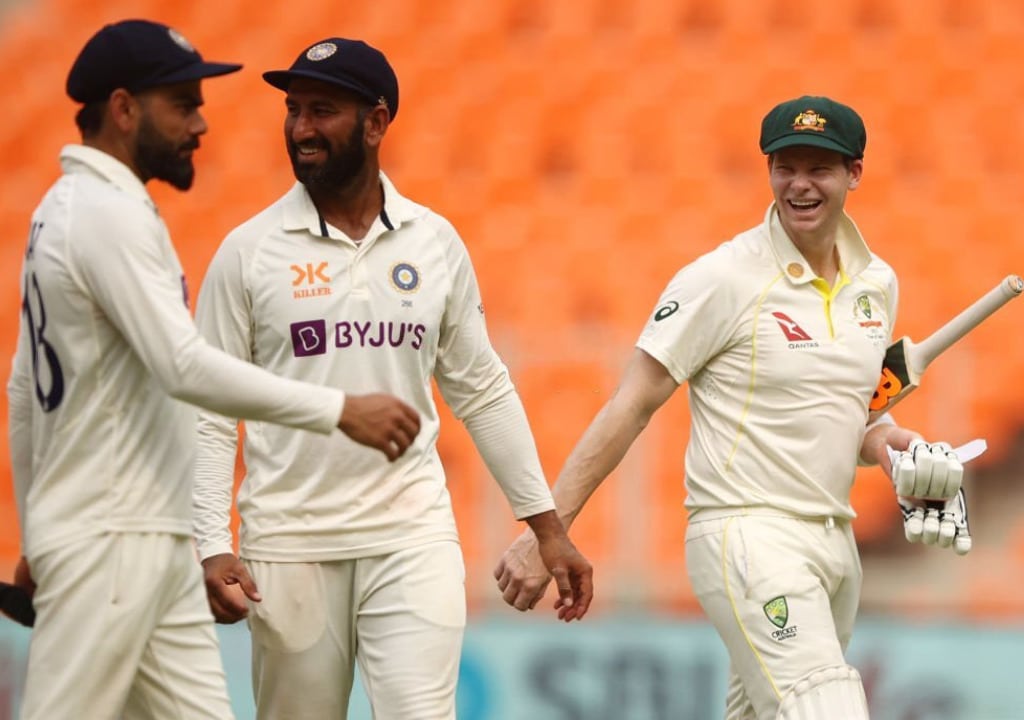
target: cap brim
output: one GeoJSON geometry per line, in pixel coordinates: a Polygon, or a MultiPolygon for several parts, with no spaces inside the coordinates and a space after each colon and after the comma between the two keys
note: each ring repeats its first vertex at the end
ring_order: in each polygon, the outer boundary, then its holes
{"type": "Polygon", "coordinates": [[[797,146],[812,146],[834,151],[851,158],[861,157],[846,147],[827,137],[809,132],[789,134],[777,139],[761,149],[764,154],[769,155],[783,148],[797,146]]]}
{"type": "Polygon", "coordinates": [[[192,64],[173,72],[155,79],[146,83],[149,88],[158,85],[167,85],[197,80],[229,74],[238,71],[242,68],[241,64],[201,62],[192,64]]]}
{"type": "Polygon", "coordinates": [[[267,83],[280,90],[287,92],[292,81],[297,78],[311,79],[352,91],[372,103],[377,103],[379,98],[357,83],[331,75],[310,71],[301,71],[282,70],[264,72],[262,76],[267,83]]]}

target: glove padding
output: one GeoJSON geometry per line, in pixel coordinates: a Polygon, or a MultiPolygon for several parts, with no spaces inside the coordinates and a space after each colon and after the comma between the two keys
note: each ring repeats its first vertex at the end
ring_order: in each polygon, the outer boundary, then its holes
{"type": "Polygon", "coordinates": [[[972,547],[972,541],[969,530],[967,506],[964,491],[962,486],[954,497],[944,502],[898,496],[897,500],[903,513],[905,536],[909,543],[919,542],[944,548],[952,547],[958,555],[966,555],[972,547]]]}
{"type": "Polygon", "coordinates": [[[906,451],[894,451],[889,449],[892,466],[891,476],[898,497],[946,501],[956,497],[961,487],[963,476],[963,465],[950,444],[945,442],[929,443],[919,439],[914,439],[906,451]]]}

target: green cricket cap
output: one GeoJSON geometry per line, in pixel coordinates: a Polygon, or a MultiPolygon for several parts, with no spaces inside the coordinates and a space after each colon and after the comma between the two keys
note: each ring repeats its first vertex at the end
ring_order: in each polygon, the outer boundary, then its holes
{"type": "Polygon", "coordinates": [[[761,128],[760,147],[763,153],[767,155],[789,146],[815,146],[838,152],[848,157],[858,159],[863,157],[866,144],[866,131],[861,117],[851,108],[827,97],[803,96],[777,105],[764,117],[761,128]]]}

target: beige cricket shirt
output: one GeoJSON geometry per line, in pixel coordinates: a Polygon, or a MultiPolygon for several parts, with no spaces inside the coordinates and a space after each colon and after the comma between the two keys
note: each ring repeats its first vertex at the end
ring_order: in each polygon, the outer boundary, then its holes
{"type": "Polygon", "coordinates": [[[682,269],[669,283],[636,345],[663,364],[677,382],[688,381],[692,423],[686,455],[686,506],[692,515],[706,509],[769,507],[807,516],[855,517],[849,499],[867,419],[869,401],[876,386],[885,350],[890,341],[897,303],[897,281],[891,267],[869,251],[853,221],[844,215],[837,240],[841,271],[831,288],[817,276],[784,232],[773,204],[761,225],[740,234],[682,269]]]}

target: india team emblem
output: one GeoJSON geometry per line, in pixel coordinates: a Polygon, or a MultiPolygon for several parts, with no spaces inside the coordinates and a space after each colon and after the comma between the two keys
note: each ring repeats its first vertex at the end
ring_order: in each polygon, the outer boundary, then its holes
{"type": "Polygon", "coordinates": [[[323,42],[315,45],[308,49],[305,56],[312,61],[322,61],[334,55],[337,51],[337,45],[331,42],[323,42]]]}
{"type": "Polygon", "coordinates": [[[391,269],[390,277],[393,284],[400,291],[406,293],[411,293],[417,291],[420,280],[418,270],[412,265],[408,263],[402,262],[394,265],[391,269]]]}
{"type": "Polygon", "coordinates": [[[780,596],[771,600],[764,605],[763,609],[767,617],[773,624],[779,628],[784,628],[788,620],[788,605],[785,596],[780,596]]]}

